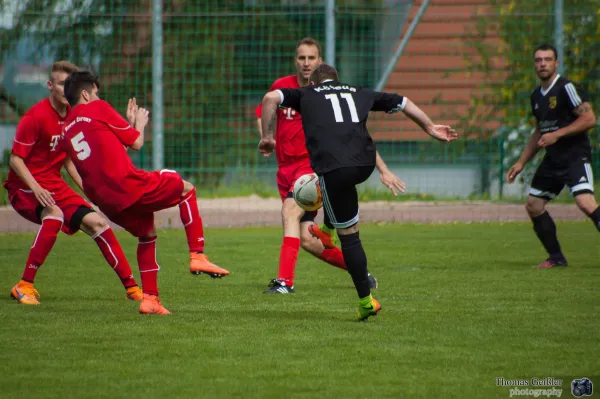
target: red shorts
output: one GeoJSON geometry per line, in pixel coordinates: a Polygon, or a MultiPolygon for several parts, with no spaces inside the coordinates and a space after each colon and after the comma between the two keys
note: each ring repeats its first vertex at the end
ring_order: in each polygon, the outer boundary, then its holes
{"type": "MultiPolygon", "coordinates": [[[[81,207],[92,208],[90,204],[65,183],[51,187],[43,187],[47,190],[51,192],[54,200],[63,213],[64,219],[62,230],[65,234],[71,235],[76,233],[79,229],[80,225],[71,226],[72,218],[76,211],[81,207]]],[[[31,190],[19,189],[8,190],[8,197],[11,204],[17,213],[26,219],[36,224],[41,224],[40,214],[43,207],[35,197],[31,190]]]]}
{"type": "Polygon", "coordinates": [[[293,191],[293,187],[297,179],[306,174],[310,174],[314,173],[308,160],[280,167],[276,175],[276,179],[282,203],[287,198],[289,193],[293,191]]]}
{"type": "Polygon", "coordinates": [[[182,179],[177,172],[170,170],[162,170],[158,171],[150,172],[145,191],[142,197],[132,205],[118,213],[106,216],[115,223],[119,225],[135,237],[143,237],[148,235],[154,229],[154,212],[169,208],[179,204],[181,200],[184,184],[182,179]]]}

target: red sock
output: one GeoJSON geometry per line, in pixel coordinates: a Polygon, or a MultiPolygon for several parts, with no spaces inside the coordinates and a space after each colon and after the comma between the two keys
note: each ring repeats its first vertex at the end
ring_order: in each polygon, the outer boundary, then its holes
{"type": "Polygon", "coordinates": [[[204,240],[203,225],[198,208],[196,196],[196,190],[193,189],[185,195],[179,205],[180,217],[185,229],[190,252],[204,252],[204,240]]]}
{"type": "Polygon", "coordinates": [[[300,239],[298,238],[285,236],[283,240],[280,253],[278,279],[283,280],[290,288],[294,283],[294,275],[300,244],[300,239]]]}
{"type": "Polygon", "coordinates": [[[156,261],[156,244],[157,236],[152,237],[139,238],[137,252],[137,257],[140,273],[143,293],[158,296],[157,278],[157,274],[160,268],[156,261]]]}
{"type": "Polygon", "coordinates": [[[110,227],[97,233],[92,237],[95,241],[104,257],[108,263],[117,274],[125,288],[138,285],[133,276],[131,268],[117,239],[110,227]]]}
{"type": "Polygon", "coordinates": [[[31,248],[24,271],[22,279],[29,282],[33,283],[38,269],[44,262],[56,241],[58,233],[62,227],[63,219],[58,217],[48,216],[43,219],[41,226],[31,248]]]}
{"type": "Polygon", "coordinates": [[[340,269],[347,270],[347,268],[344,260],[342,251],[336,247],[337,248],[327,249],[327,248],[320,254],[319,258],[324,261],[340,269]]]}

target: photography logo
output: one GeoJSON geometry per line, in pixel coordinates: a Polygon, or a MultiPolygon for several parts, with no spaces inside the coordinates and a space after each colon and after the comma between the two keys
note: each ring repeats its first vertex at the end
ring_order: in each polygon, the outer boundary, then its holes
{"type": "Polygon", "coordinates": [[[588,378],[580,378],[572,381],[571,384],[571,392],[574,397],[592,396],[593,390],[593,386],[592,381],[588,378]]]}

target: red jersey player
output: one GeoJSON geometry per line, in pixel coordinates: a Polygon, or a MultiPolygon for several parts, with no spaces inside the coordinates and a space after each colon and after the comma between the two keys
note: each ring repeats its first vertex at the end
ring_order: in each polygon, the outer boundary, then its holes
{"type": "Polygon", "coordinates": [[[10,159],[10,171],[7,179],[4,183],[11,204],[16,211],[27,220],[41,225],[30,251],[21,281],[11,289],[11,296],[20,303],[30,305],[39,305],[39,294],[33,285],[36,274],[54,245],[59,231],[70,235],[76,233],[79,228],[95,240],[106,260],[118,275],[126,289],[126,298],[132,300],[141,300],[143,295],[132,275],[131,269],[115,236],[105,219],[95,212],[90,204],[69,187],[61,177],[61,170],[63,164],[75,182],[81,187],[80,179],[72,163],[65,163],[65,154],[58,150],[65,118],[70,110],[64,94],[64,82],[69,74],[78,71],[77,66],[65,61],[53,63],[47,84],[50,94],[48,98],[41,101],[24,114],[18,125],[10,159]]]}
{"type": "Polygon", "coordinates": [[[98,98],[99,81],[89,72],[72,73],[65,83],[65,96],[73,108],[71,113],[65,122],[63,148],[81,176],[85,194],[114,222],[121,226],[138,239],[137,258],[142,281],[143,297],[139,313],[158,314],[169,314],[158,299],[157,273],[160,268],[156,260],[156,231],[154,223],[154,212],[178,205],[182,222],[185,228],[190,254],[190,271],[196,274],[205,273],[213,277],[227,276],[229,272],[211,263],[204,254],[204,238],[202,220],[199,213],[194,185],[183,180],[175,171],[165,170],[149,172],[135,168],[126,151],[126,147],[137,151],[143,147],[145,126],[148,122],[148,111],[137,107],[134,99],[130,100],[127,113],[129,123],[124,119],[106,102],[98,98]]]}
{"type": "MultiPolygon", "coordinates": [[[[325,212],[325,225],[321,229],[313,223],[317,212],[306,212],[295,203],[292,192],[295,181],[304,174],[313,173],[306,147],[301,115],[290,108],[277,109],[276,140],[261,139],[258,150],[266,156],[275,150],[279,169],[276,178],[282,203],[282,217],[284,236],[280,252],[278,277],[272,280],[265,293],[280,294],[294,293],[294,277],[296,263],[300,246],[309,253],[340,269],[346,270],[342,252],[334,243],[334,228],[328,221],[328,216],[325,212]]],[[[312,38],[304,38],[297,43],[295,61],[297,74],[280,78],[272,84],[270,91],[285,88],[298,88],[308,85],[308,80],[313,70],[322,63],[322,53],[320,44],[312,38]]],[[[377,164],[382,182],[395,193],[394,188],[404,191],[404,183],[391,173],[378,154],[377,164]]],[[[261,118],[262,104],[255,109],[262,138],[261,118]]],[[[371,288],[377,288],[377,280],[369,274],[371,288]]]]}

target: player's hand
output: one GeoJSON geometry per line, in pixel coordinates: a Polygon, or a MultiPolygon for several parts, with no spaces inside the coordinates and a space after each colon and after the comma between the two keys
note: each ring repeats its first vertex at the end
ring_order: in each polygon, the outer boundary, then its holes
{"type": "Polygon", "coordinates": [[[387,169],[380,172],[380,179],[383,184],[396,196],[398,195],[398,192],[404,193],[406,186],[405,182],[400,179],[390,171],[387,169]]]}
{"type": "Polygon", "coordinates": [[[149,112],[148,110],[144,108],[138,107],[138,108],[135,114],[135,120],[136,128],[143,128],[148,124],[149,118],[149,112]]]}
{"type": "Polygon", "coordinates": [[[541,148],[547,147],[554,144],[558,141],[559,137],[556,133],[556,132],[552,133],[549,133],[543,134],[537,142],[538,146],[543,147],[541,148]]]}
{"type": "Polygon", "coordinates": [[[273,138],[262,138],[259,143],[258,147],[258,151],[266,157],[270,156],[273,151],[275,150],[276,142],[273,138]]]}
{"type": "Polygon", "coordinates": [[[139,108],[136,102],[136,97],[129,99],[126,113],[127,117],[128,120],[131,126],[135,125],[136,118],[136,114],[139,108]]]}
{"type": "Polygon", "coordinates": [[[35,197],[38,201],[39,203],[45,207],[49,207],[55,205],[55,201],[52,196],[52,193],[40,187],[37,188],[32,190],[35,197]]]}
{"type": "Polygon", "coordinates": [[[506,175],[506,180],[507,182],[512,184],[515,180],[517,176],[521,173],[524,168],[523,164],[519,162],[517,162],[510,168],[506,175]]]}
{"type": "Polygon", "coordinates": [[[458,133],[454,129],[449,126],[443,125],[432,125],[427,131],[427,133],[437,140],[447,142],[452,141],[458,138],[458,133]]]}

